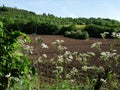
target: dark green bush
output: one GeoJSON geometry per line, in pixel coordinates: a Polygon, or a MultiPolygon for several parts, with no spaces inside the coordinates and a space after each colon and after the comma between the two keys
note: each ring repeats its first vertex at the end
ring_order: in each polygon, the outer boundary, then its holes
{"type": "Polygon", "coordinates": [[[111,37],[111,34],[112,32],[114,32],[118,31],[118,28],[109,27],[105,26],[96,25],[94,24],[90,24],[92,25],[87,25],[85,29],[85,32],[86,30],[89,34],[91,38],[92,37],[101,38],[101,33],[107,32],[111,33],[109,34],[107,36],[107,37],[111,37]]]}
{"type": "Polygon", "coordinates": [[[54,25],[46,23],[40,23],[42,24],[38,24],[37,27],[37,34],[45,34],[49,35],[58,34],[59,30],[58,26],[56,25],[54,25]]]}
{"type": "Polygon", "coordinates": [[[22,27],[20,28],[22,28],[21,31],[27,34],[37,33],[36,32],[37,23],[33,21],[32,21],[30,22],[29,22],[22,27]]]}
{"type": "Polygon", "coordinates": [[[27,37],[26,35],[18,31],[13,32],[9,32],[4,28],[3,27],[2,23],[0,23],[0,90],[4,90],[8,89],[11,85],[14,85],[15,81],[15,78],[19,78],[18,79],[23,76],[25,76],[27,81],[28,74],[30,74],[29,71],[31,72],[30,67],[30,61],[27,55],[23,54],[24,46],[23,48],[22,39],[21,41],[18,37],[23,35],[23,36],[27,37]],[[10,78],[11,77],[13,78],[10,78]],[[12,83],[11,82],[12,80],[12,83]]]}
{"type": "Polygon", "coordinates": [[[63,35],[67,32],[65,31],[73,31],[77,30],[76,26],[73,24],[69,26],[63,26],[60,30],[59,34],[63,35]]]}
{"type": "Polygon", "coordinates": [[[89,34],[85,31],[79,30],[75,30],[77,31],[66,31],[64,35],[64,36],[72,38],[81,39],[88,39],[89,38],[89,34]]]}

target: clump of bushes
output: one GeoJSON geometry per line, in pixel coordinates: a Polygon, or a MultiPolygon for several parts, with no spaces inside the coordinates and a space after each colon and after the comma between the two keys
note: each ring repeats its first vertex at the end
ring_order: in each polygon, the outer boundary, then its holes
{"type": "Polygon", "coordinates": [[[77,30],[76,26],[73,24],[69,26],[62,26],[59,32],[59,34],[64,35],[66,31],[73,31],[77,30]]]}
{"type": "Polygon", "coordinates": [[[89,38],[89,34],[85,31],[79,30],[75,30],[77,31],[66,31],[64,35],[64,36],[77,39],[88,39],[89,38]]]}
{"type": "Polygon", "coordinates": [[[109,32],[109,35],[108,33],[107,38],[113,38],[111,36],[112,32],[119,32],[119,28],[117,27],[104,26],[92,24],[88,25],[87,25],[85,29],[85,31],[87,31],[89,33],[90,37],[101,38],[101,35],[100,34],[105,32],[109,32]]]}
{"type": "Polygon", "coordinates": [[[15,23],[10,25],[6,25],[6,27],[8,30],[9,31],[14,31],[19,30],[24,33],[29,34],[33,34],[33,33],[45,35],[52,35],[60,33],[59,32],[59,27],[56,25],[51,24],[47,23],[40,23],[33,21],[31,21],[27,23],[15,23]]]}
{"type": "Polygon", "coordinates": [[[32,70],[30,61],[27,54],[24,54],[23,51],[27,52],[30,51],[30,46],[26,45],[25,46],[25,41],[30,39],[25,35],[25,34],[18,31],[13,32],[9,32],[4,28],[2,23],[0,21],[0,90],[13,90],[15,89],[11,89],[9,88],[13,88],[15,84],[16,83],[22,80],[20,79],[23,78],[24,78],[22,84],[24,81],[25,90],[29,90],[26,88],[29,88],[29,77],[31,74],[32,70]],[[24,38],[24,40],[18,38],[21,36],[25,37],[24,38]]]}

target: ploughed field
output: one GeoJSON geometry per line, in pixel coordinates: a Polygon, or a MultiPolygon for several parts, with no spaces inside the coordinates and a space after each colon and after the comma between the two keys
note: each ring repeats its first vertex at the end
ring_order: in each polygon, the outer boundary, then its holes
{"type": "MultiPolygon", "coordinates": [[[[112,39],[107,39],[107,44],[103,39],[97,38],[91,38],[87,40],[74,39],[65,37],[60,35],[35,35],[36,36],[32,35],[29,35],[32,41],[32,43],[30,45],[34,47],[33,53],[29,55],[31,56],[30,57],[33,63],[34,62],[37,60],[38,60],[39,56],[41,56],[43,54],[47,54],[47,60],[49,60],[57,55],[56,49],[51,45],[51,43],[58,39],[60,40],[64,40],[64,43],[62,45],[67,47],[67,51],[76,52],[82,53],[89,52],[93,52],[97,55],[95,57],[90,60],[89,61],[90,65],[104,65],[103,63],[98,61],[98,56],[100,55],[96,49],[95,48],[91,48],[91,45],[96,42],[102,42],[102,43],[101,47],[102,51],[109,51],[110,47],[110,45],[114,43],[114,40],[112,39]],[[43,42],[47,44],[49,47],[49,49],[43,49],[42,50],[41,45],[38,41],[37,43],[35,39],[37,36],[40,36],[43,40],[43,42]]],[[[43,72],[42,75],[48,77],[48,78],[52,78],[55,76],[52,76],[52,69],[55,68],[53,65],[46,65],[45,63],[43,64],[39,64],[37,67],[39,68],[40,72],[43,72]]],[[[77,67],[79,69],[80,66],[78,62],[76,61],[72,61],[72,63],[66,67],[70,68],[73,67],[77,67]]],[[[116,51],[117,49],[117,53],[119,53],[120,55],[120,40],[117,40],[115,46],[116,51]]],[[[116,69],[117,72],[120,76],[120,64],[116,69]]],[[[120,77],[118,77],[119,79],[120,81],[120,77]]],[[[114,66],[114,63],[113,64],[114,66]]]]}

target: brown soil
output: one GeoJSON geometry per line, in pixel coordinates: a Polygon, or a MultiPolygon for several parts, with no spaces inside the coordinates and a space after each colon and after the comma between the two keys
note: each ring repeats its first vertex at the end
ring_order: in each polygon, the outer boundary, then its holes
{"type": "MultiPolygon", "coordinates": [[[[33,51],[34,53],[30,55],[31,59],[33,60],[37,59],[40,55],[45,54],[46,54],[50,57],[52,57],[56,52],[56,51],[52,45],[50,44],[53,42],[58,39],[60,40],[64,40],[65,42],[64,41],[63,45],[66,46],[68,51],[74,52],[78,52],[82,53],[90,51],[96,52],[97,55],[97,50],[93,48],[91,48],[91,45],[96,42],[102,42],[102,43],[101,47],[103,51],[109,51],[110,47],[111,46],[109,45],[114,43],[114,40],[112,39],[107,39],[107,43],[108,42],[107,44],[103,39],[95,38],[91,38],[87,40],[83,40],[77,39],[67,38],[63,36],[57,35],[39,35],[43,40],[43,42],[47,44],[49,47],[49,49],[41,49],[41,44],[35,41],[35,38],[36,36],[29,35],[32,41],[32,44],[29,44],[34,47],[34,51],[33,51]]],[[[115,45],[115,49],[118,50],[118,54],[120,51],[120,40],[117,40],[117,44],[115,45]]]]}
{"type": "MultiPolygon", "coordinates": [[[[89,62],[93,65],[102,65],[104,64],[100,62],[99,63],[97,59],[98,59],[99,54],[97,50],[93,48],[91,48],[91,45],[96,42],[102,42],[101,49],[102,47],[102,51],[109,51],[110,47],[110,45],[114,43],[114,40],[112,39],[107,39],[107,43],[108,42],[107,44],[103,39],[97,38],[91,38],[87,40],[81,40],[77,39],[67,38],[63,36],[57,35],[39,35],[43,40],[43,42],[47,44],[49,47],[49,49],[41,49],[41,44],[35,41],[35,37],[38,35],[35,36],[31,35],[29,35],[32,41],[32,44],[29,44],[34,47],[33,55],[32,53],[30,56],[30,57],[33,62],[37,60],[39,57],[40,56],[43,54],[47,54],[49,59],[50,58],[51,58],[55,56],[57,52],[56,53],[56,49],[50,44],[54,41],[58,39],[60,40],[64,40],[65,42],[64,41],[63,45],[66,46],[68,51],[74,52],[78,52],[82,53],[90,51],[90,52],[94,52],[96,55],[96,57],[95,57],[89,62]]],[[[119,51],[117,51],[120,55],[120,40],[117,40],[117,43],[115,45],[115,49],[119,51]]],[[[119,67],[118,66],[117,71],[119,74],[120,76],[120,64],[119,67]]],[[[72,64],[77,67],[79,65],[75,62],[72,63],[72,64]]],[[[43,65],[42,69],[46,67],[47,66],[43,65]]],[[[48,70],[44,72],[51,73],[48,70]]]]}

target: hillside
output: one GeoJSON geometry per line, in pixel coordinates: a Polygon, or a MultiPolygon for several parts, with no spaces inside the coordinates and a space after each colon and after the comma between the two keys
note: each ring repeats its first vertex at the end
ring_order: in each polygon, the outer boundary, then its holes
{"type": "Polygon", "coordinates": [[[15,21],[20,21],[18,22],[22,21],[21,22],[23,21],[25,23],[32,21],[47,23],[56,24],[60,24],[58,25],[65,24],[81,24],[79,25],[84,24],[93,24],[102,25],[113,24],[115,25],[120,24],[120,22],[116,20],[107,19],[97,18],[88,18],[90,19],[86,18],[72,18],[68,17],[64,18],[60,17],[57,17],[52,14],[44,14],[46,13],[40,14],[35,14],[34,12],[20,9],[8,7],[2,6],[0,6],[0,20],[4,22],[6,21],[4,20],[8,21],[12,21],[12,23],[15,23],[15,21]]]}
{"type": "MultiPolygon", "coordinates": [[[[46,13],[41,14],[37,14],[31,11],[30,11],[14,8],[4,6],[0,6],[0,21],[4,23],[4,27],[8,30],[10,31],[19,30],[25,33],[32,34],[30,33],[45,34],[63,34],[68,30],[65,30],[61,33],[58,32],[61,32],[62,27],[68,27],[67,29],[72,25],[75,25],[75,30],[78,29],[83,29],[89,33],[90,34],[92,33],[96,35],[97,32],[97,35],[101,33],[106,31],[111,33],[112,32],[119,32],[120,30],[120,23],[119,21],[106,18],[74,18],[68,17],[64,18],[55,16],[52,14],[44,14],[46,13]]],[[[97,36],[89,35],[95,37],[97,36]]],[[[70,30],[71,32],[71,29],[70,30]]]]}

